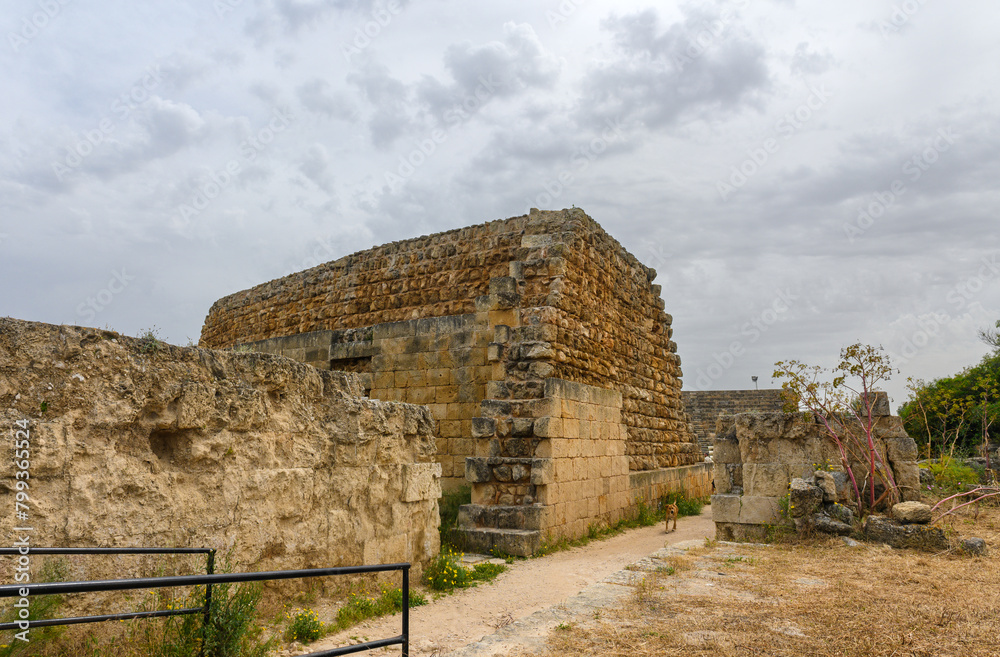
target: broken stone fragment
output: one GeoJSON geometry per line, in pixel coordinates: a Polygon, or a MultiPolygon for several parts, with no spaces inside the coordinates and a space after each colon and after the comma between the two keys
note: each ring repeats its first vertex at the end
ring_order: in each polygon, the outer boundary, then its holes
{"type": "Polygon", "coordinates": [[[981,556],[986,554],[987,548],[985,541],[981,538],[973,537],[971,538],[963,539],[961,542],[961,549],[964,553],[975,556],[981,556]]]}
{"type": "Polygon", "coordinates": [[[850,525],[822,514],[817,514],[813,516],[813,525],[816,530],[825,533],[835,535],[846,536],[852,533],[853,529],[850,525]]]}
{"type": "Polygon", "coordinates": [[[838,502],[839,498],[837,488],[837,483],[832,472],[829,472],[817,470],[814,475],[814,479],[818,487],[822,489],[823,493],[823,501],[829,503],[838,502]]]}
{"type": "Polygon", "coordinates": [[[898,548],[911,548],[929,551],[941,551],[946,550],[950,547],[944,532],[940,528],[917,524],[903,525],[883,516],[872,515],[865,520],[864,532],[868,541],[882,543],[898,548]]]}
{"type": "Polygon", "coordinates": [[[892,517],[904,524],[926,524],[931,522],[931,506],[915,501],[909,501],[896,504],[892,507],[892,517]]]}
{"type": "Polygon", "coordinates": [[[813,514],[819,507],[823,500],[823,490],[820,488],[800,478],[794,478],[789,485],[790,491],[790,502],[789,507],[790,515],[794,518],[802,518],[813,514]]]}

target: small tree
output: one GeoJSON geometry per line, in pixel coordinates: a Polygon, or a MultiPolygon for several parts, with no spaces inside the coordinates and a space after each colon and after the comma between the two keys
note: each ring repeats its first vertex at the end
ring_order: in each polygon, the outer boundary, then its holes
{"type": "Polygon", "coordinates": [[[843,467],[849,478],[860,509],[865,506],[871,510],[887,499],[890,503],[900,500],[899,489],[874,436],[875,421],[876,385],[889,379],[894,370],[881,346],[877,347],[857,343],[841,350],[839,364],[830,371],[818,366],[809,366],[796,360],[775,362],[774,379],[786,379],[782,385],[786,398],[819,421],[838,449],[843,467]],[[867,470],[864,481],[860,485],[851,463],[863,463],[867,470]],[[876,485],[884,486],[884,492],[876,498],[876,485]],[[826,373],[833,374],[832,380],[825,380],[826,373]],[[863,491],[868,493],[866,500],[863,491]]]}

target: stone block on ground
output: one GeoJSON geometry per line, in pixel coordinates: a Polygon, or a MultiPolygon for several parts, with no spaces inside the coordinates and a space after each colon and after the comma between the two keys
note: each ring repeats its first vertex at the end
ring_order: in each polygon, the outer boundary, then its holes
{"type": "Polygon", "coordinates": [[[866,518],[864,529],[864,534],[869,542],[883,543],[896,548],[910,548],[933,552],[948,550],[950,546],[944,532],[940,528],[917,524],[903,525],[883,516],[873,516],[866,518]]]}
{"type": "Polygon", "coordinates": [[[973,537],[961,540],[961,549],[964,553],[975,556],[982,556],[986,554],[987,548],[985,541],[980,538],[973,537]]]}
{"type": "Polygon", "coordinates": [[[914,501],[909,501],[896,504],[892,507],[892,517],[904,524],[925,524],[930,523],[932,517],[931,508],[929,505],[914,501]]]}

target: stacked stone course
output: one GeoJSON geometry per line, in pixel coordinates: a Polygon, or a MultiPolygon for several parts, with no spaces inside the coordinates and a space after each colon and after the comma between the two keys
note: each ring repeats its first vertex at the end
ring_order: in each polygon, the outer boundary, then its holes
{"type": "Polygon", "coordinates": [[[716,421],[720,415],[734,415],[747,412],[782,412],[784,405],[781,389],[765,389],[761,390],[686,391],[682,391],[682,400],[691,422],[691,427],[703,454],[709,454],[709,449],[716,434],[716,421]]]}

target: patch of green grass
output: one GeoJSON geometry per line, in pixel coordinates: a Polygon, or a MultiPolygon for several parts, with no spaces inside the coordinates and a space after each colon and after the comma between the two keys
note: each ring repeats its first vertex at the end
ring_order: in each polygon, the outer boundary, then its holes
{"type": "Polygon", "coordinates": [[[472,570],[471,576],[473,580],[486,582],[495,579],[498,575],[507,570],[506,565],[495,564],[487,562],[482,562],[474,566],[472,570]]]}
{"type": "Polygon", "coordinates": [[[464,566],[461,562],[463,555],[454,551],[450,548],[445,548],[425,571],[424,580],[435,591],[452,591],[457,588],[466,588],[473,585],[479,581],[490,581],[494,579],[501,573],[507,570],[507,566],[485,562],[477,564],[471,569],[464,566]]]}
{"type": "MultiPolygon", "coordinates": [[[[382,588],[380,594],[371,596],[352,594],[344,605],[338,610],[336,622],[327,625],[327,631],[332,633],[345,629],[365,620],[401,611],[403,598],[401,589],[386,586],[382,588]]],[[[422,595],[411,590],[409,594],[409,604],[411,608],[427,604],[426,598],[422,595]]]]}

